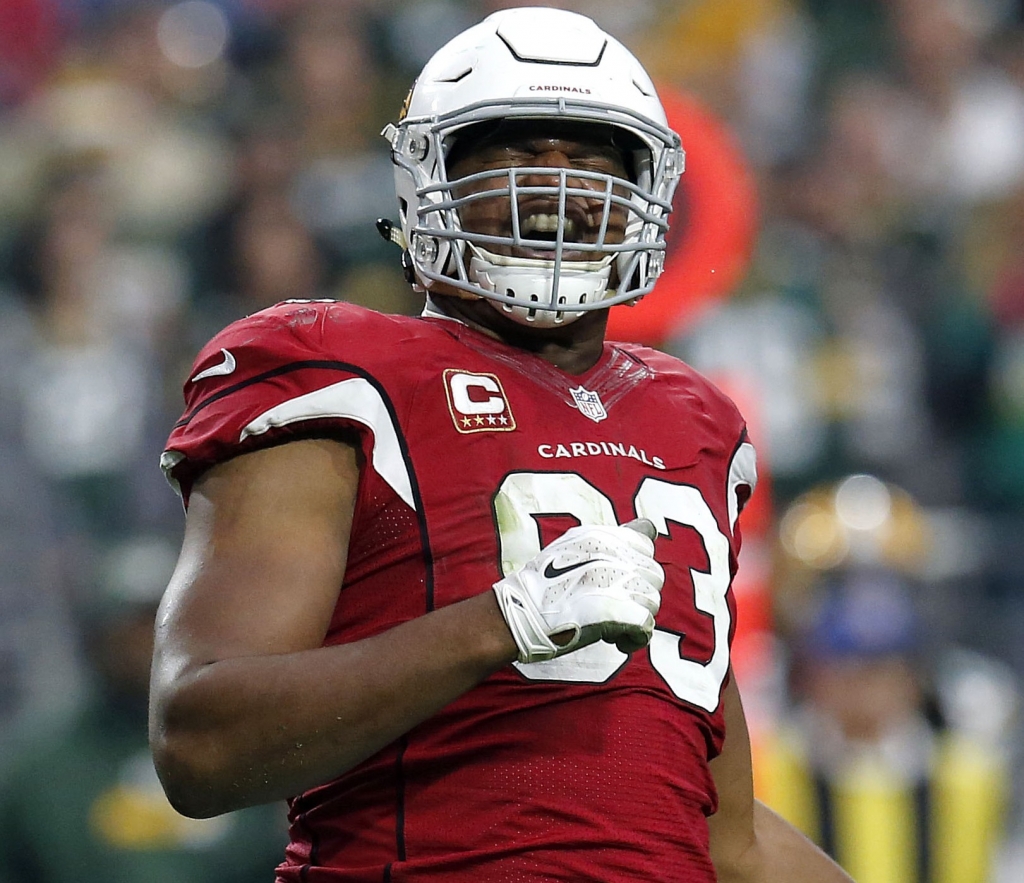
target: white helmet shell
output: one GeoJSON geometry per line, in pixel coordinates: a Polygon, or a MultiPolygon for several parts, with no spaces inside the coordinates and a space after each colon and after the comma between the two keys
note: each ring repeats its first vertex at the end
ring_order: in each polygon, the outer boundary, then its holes
{"type": "Polygon", "coordinates": [[[383,130],[392,147],[401,224],[418,289],[429,290],[439,283],[486,298],[514,320],[544,328],[570,321],[586,311],[635,300],[651,290],[663,267],[667,218],[685,159],[678,135],[668,127],[665,114],[649,76],[631,52],[587,17],[550,7],[500,10],[453,39],[430,58],[414,85],[400,119],[383,130]],[[566,197],[599,192],[607,219],[612,204],[628,212],[623,240],[606,239],[603,224],[596,243],[583,244],[567,239],[563,214],[551,239],[529,238],[520,231],[517,211],[512,211],[511,234],[500,238],[463,230],[458,211],[468,200],[457,196],[444,161],[461,128],[500,118],[581,122],[628,132],[635,181],[595,172],[521,168],[486,172],[494,194],[508,197],[525,174],[546,174],[551,179],[550,196],[564,206],[566,197]],[[511,257],[517,246],[544,257],[511,257]],[[619,282],[617,290],[608,289],[613,261],[619,282]],[[584,252],[584,260],[563,259],[563,251],[584,252]],[[579,190],[579,179],[587,179],[588,190],[579,190]]]}

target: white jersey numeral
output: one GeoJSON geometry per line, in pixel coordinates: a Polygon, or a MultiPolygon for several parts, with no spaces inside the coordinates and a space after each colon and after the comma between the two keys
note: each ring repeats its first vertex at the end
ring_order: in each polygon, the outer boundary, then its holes
{"type": "MultiPolygon", "coordinates": [[[[648,477],[641,484],[633,500],[636,516],[651,519],[661,536],[669,536],[671,522],[697,531],[710,559],[708,572],[691,568],[696,609],[712,618],[715,649],[706,664],[682,656],[686,636],[656,627],[649,648],[649,658],[654,669],[678,698],[711,712],[717,709],[729,662],[728,637],[731,621],[726,595],[730,584],[729,541],[720,529],[707,502],[697,487],[672,483],[648,477]]],[[[618,524],[611,499],[576,473],[513,473],[506,477],[493,500],[499,538],[502,574],[506,575],[522,566],[542,549],[540,516],[569,515],[584,524],[618,524]]],[[[547,661],[515,665],[529,679],[601,683],[611,678],[629,658],[611,644],[598,642],[573,653],[547,661]]]]}
{"type": "Polygon", "coordinates": [[[717,708],[721,690],[729,665],[728,636],[732,619],[726,598],[730,582],[729,543],[719,528],[709,506],[697,488],[648,478],[642,484],[634,500],[637,515],[651,520],[663,537],[669,534],[669,521],[693,528],[701,536],[709,561],[708,572],[690,568],[696,609],[713,619],[714,649],[710,660],[704,664],[684,658],[681,650],[686,636],[656,628],[648,649],[652,665],[677,697],[711,712],[717,708]]]}

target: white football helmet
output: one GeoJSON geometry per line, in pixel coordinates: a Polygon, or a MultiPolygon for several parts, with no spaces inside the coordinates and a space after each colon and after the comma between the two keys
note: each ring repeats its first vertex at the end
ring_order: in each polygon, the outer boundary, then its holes
{"type": "Polygon", "coordinates": [[[411,90],[400,120],[382,131],[391,144],[403,236],[391,235],[406,247],[416,289],[429,291],[439,282],[487,299],[498,309],[520,323],[546,328],[574,320],[585,311],[634,300],[649,292],[663,269],[666,230],[672,197],[685,161],[678,134],[670,129],[651,79],[631,52],[586,17],[550,7],[500,10],[450,41],[430,59],[411,90]],[[508,168],[449,180],[446,158],[462,130],[480,123],[507,119],[581,123],[615,129],[617,141],[627,145],[633,180],[596,172],[545,168],[508,168]],[[459,213],[471,200],[494,196],[507,198],[515,208],[524,194],[558,208],[557,214],[528,220],[512,209],[507,236],[484,235],[464,229],[459,213]],[[567,200],[596,197],[603,207],[603,221],[589,243],[576,240],[565,213],[567,200]],[[626,217],[624,237],[607,234],[612,207],[626,217]],[[618,288],[609,290],[613,260],[617,268],[618,288]],[[466,183],[477,185],[472,196],[466,195],[466,183]],[[562,259],[570,251],[585,259],[562,259]],[[481,194],[478,181],[489,180],[481,194]]]}

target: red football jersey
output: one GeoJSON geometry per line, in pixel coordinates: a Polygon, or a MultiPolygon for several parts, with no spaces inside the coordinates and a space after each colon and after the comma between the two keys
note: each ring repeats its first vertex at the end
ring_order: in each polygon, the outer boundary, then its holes
{"type": "Polygon", "coordinates": [[[578,377],[449,319],[388,316],[337,302],[287,302],[230,325],[202,350],[185,389],[187,409],[170,436],[163,463],[187,499],[191,480],[208,466],[257,447],[335,432],[360,439],[366,464],[361,477],[346,573],[325,644],[355,641],[485,590],[577,523],[623,523],[642,515],[657,525],[656,556],[667,574],[653,642],[630,657],[602,642],[548,662],[510,665],[350,772],[290,800],[291,841],[277,880],[291,881],[473,881],[714,881],[706,821],[717,801],[707,762],[721,750],[724,726],[720,704],[736,610],[730,587],[740,543],[736,519],[755,482],[754,454],[735,406],[696,372],[669,355],[631,344],[607,343],[598,364],[578,377]]]}

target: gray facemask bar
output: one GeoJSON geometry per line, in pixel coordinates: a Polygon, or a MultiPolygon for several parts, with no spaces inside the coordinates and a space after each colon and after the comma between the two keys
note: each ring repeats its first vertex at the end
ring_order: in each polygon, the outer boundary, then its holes
{"type": "MultiPolygon", "coordinates": [[[[418,271],[429,279],[515,306],[522,303],[513,297],[485,290],[469,281],[463,249],[450,249],[449,269],[456,269],[458,278],[433,271],[424,264],[435,262],[439,240],[531,247],[552,251],[553,275],[550,303],[530,305],[539,309],[564,310],[557,300],[564,244],[564,227],[560,223],[556,241],[523,239],[519,231],[518,209],[512,211],[513,237],[493,237],[462,231],[456,209],[472,200],[498,195],[508,197],[514,206],[518,196],[539,193],[559,196],[559,214],[563,216],[567,196],[602,198],[600,192],[567,187],[566,170],[559,170],[558,186],[519,187],[515,178],[531,174],[554,175],[554,168],[521,168],[485,171],[450,183],[444,167],[444,138],[456,130],[473,123],[502,118],[564,118],[639,131],[665,145],[657,168],[650,170],[652,188],[661,180],[661,192],[646,191],[629,181],[605,174],[571,170],[571,178],[600,180],[604,186],[604,214],[598,243],[570,243],[573,251],[602,253],[633,252],[632,260],[620,274],[619,291],[597,302],[573,305],[571,311],[601,309],[640,297],[652,290],[664,261],[665,235],[672,197],[683,167],[683,155],[677,133],[628,110],[602,103],[579,103],[561,97],[528,102],[486,101],[436,118],[404,121],[404,126],[427,123],[440,183],[418,187],[417,222],[410,230],[418,271]],[[622,243],[603,244],[610,206],[619,204],[641,223],[639,234],[622,243]],[[509,186],[460,198],[449,198],[453,186],[505,175],[509,186]],[[644,257],[649,258],[647,284],[629,288],[644,257]],[[612,190],[618,187],[640,200],[626,199],[612,190]]],[[[408,138],[418,137],[403,128],[393,146],[394,159],[417,180],[417,165],[407,157],[426,154],[428,145],[408,144],[408,138]]]]}
{"type": "MultiPolygon", "coordinates": [[[[571,241],[574,250],[585,252],[617,252],[633,250],[638,242],[606,243],[607,226],[612,206],[618,206],[658,233],[665,233],[668,227],[667,214],[672,205],[662,200],[653,201],[647,193],[631,182],[605,173],[547,167],[524,167],[483,171],[445,183],[425,187],[418,191],[419,195],[445,194],[477,182],[500,178],[505,179],[506,185],[433,203],[419,209],[416,215],[420,221],[412,230],[450,240],[457,238],[483,245],[510,245],[549,250],[554,246],[551,240],[526,239],[522,237],[518,211],[511,212],[512,236],[496,236],[475,233],[461,229],[438,228],[429,224],[430,216],[436,213],[450,221],[458,218],[452,212],[477,201],[494,197],[508,197],[511,205],[518,206],[520,197],[537,195],[558,196],[560,211],[564,211],[569,197],[579,197],[591,203],[601,201],[602,222],[595,243],[571,241]],[[559,185],[539,185],[521,186],[517,179],[528,177],[550,177],[559,176],[559,185]],[[568,186],[567,178],[598,181],[602,186],[600,191],[568,186]],[[614,192],[613,188],[633,194],[645,202],[654,202],[657,211],[643,211],[636,201],[614,192]]],[[[653,242],[651,248],[659,248],[653,242]]]]}
{"type": "MultiPolygon", "coordinates": [[[[537,308],[566,308],[557,300],[565,250],[594,254],[596,259],[607,254],[627,252],[635,253],[628,269],[631,278],[642,256],[665,250],[664,234],[668,227],[667,216],[670,206],[659,199],[656,211],[641,211],[637,202],[614,192],[612,188],[619,188],[640,197],[647,204],[650,196],[631,182],[603,173],[545,167],[517,167],[504,170],[489,170],[461,178],[450,183],[424,188],[423,194],[436,193],[443,194],[477,181],[500,178],[508,185],[429,205],[421,209],[417,217],[426,222],[413,228],[414,232],[451,241],[460,240],[483,246],[492,245],[519,246],[550,253],[553,269],[551,300],[537,308]],[[521,233],[518,206],[520,197],[534,195],[557,196],[559,217],[564,216],[568,198],[579,197],[601,204],[602,220],[595,243],[566,242],[564,225],[559,223],[555,241],[524,238],[521,233]],[[472,202],[495,196],[506,197],[510,200],[512,236],[493,236],[459,229],[457,210],[472,202]],[[613,204],[627,211],[626,230],[635,218],[640,220],[639,237],[619,243],[606,243],[607,227],[613,204]],[[558,185],[519,186],[518,179],[533,176],[553,177],[558,174],[558,185]],[[568,178],[597,181],[603,186],[600,191],[568,186],[568,178]],[[430,214],[443,215],[448,225],[440,229],[429,223],[430,214]]],[[[451,253],[456,263],[459,279],[475,292],[476,286],[469,280],[463,250],[454,248],[451,253]]],[[[610,297],[594,303],[572,305],[571,310],[595,309],[610,305],[610,297]]],[[[522,303],[497,292],[488,292],[490,297],[510,303],[522,303]]],[[[627,285],[622,292],[624,300],[639,296],[640,290],[630,290],[627,285]]]]}

